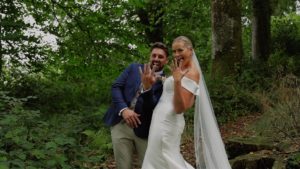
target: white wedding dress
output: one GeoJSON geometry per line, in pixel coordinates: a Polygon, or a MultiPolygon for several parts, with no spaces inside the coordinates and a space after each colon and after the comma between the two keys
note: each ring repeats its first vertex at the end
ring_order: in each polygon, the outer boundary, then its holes
{"type": "MultiPolygon", "coordinates": [[[[174,110],[173,102],[174,90],[174,80],[172,76],[169,76],[165,81],[162,95],[157,105],[154,110],[152,118],[149,136],[148,141],[148,147],[143,162],[142,169],[195,169],[184,160],[180,152],[180,148],[181,136],[183,132],[185,126],[184,113],[176,114],[174,110]]],[[[182,86],[189,91],[195,95],[199,94],[199,85],[194,81],[186,77],[182,77],[182,86]]]]}

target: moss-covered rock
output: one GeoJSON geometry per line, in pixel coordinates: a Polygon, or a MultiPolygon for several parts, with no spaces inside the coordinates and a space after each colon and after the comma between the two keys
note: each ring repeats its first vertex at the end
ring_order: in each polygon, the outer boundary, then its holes
{"type": "Polygon", "coordinates": [[[287,165],[286,158],[286,154],[280,154],[280,153],[268,150],[260,150],[262,151],[252,152],[250,153],[245,155],[239,156],[234,159],[230,160],[230,161],[232,168],[233,169],[287,169],[286,166],[287,165]]]}
{"type": "Polygon", "coordinates": [[[229,139],[225,142],[226,146],[226,149],[229,159],[232,159],[240,155],[244,155],[249,153],[258,151],[263,150],[277,150],[276,144],[269,138],[261,137],[249,137],[247,138],[233,138],[229,139]]]}

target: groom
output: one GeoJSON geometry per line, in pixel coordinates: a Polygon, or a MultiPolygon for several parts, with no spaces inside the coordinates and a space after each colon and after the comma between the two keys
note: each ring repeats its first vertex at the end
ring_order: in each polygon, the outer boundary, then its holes
{"type": "Polygon", "coordinates": [[[140,70],[142,70],[156,74],[156,76],[163,76],[163,67],[168,61],[168,49],[165,44],[158,42],[151,45],[150,59],[149,64],[143,65],[134,63],[125,69],[112,85],[112,104],[104,116],[104,120],[107,125],[111,127],[111,133],[114,155],[117,167],[117,169],[133,169],[133,152],[136,151],[138,155],[139,165],[141,165],[143,160],[147,145],[147,138],[149,133],[149,129],[151,121],[152,112],[155,106],[156,105],[142,104],[147,103],[151,100],[151,102],[157,103],[162,93],[162,81],[156,81],[150,88],[142,85],[141,78],[141,74],[140,70]]]}

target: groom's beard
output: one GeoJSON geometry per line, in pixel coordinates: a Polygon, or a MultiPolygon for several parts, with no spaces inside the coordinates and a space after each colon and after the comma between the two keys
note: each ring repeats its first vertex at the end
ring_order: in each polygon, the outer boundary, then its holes
{"type": "Polygon", "coordinates": [[[154,72],[159,72],[163,70],[164,69],[164,65],[157,65],[151,64],[150,66],[151,70],[154,70],[154,72]]]}
{"type": "Polygon", "coordinates": [[[159,61],[151,61],[151,66],[150,64],[151,69],[154,69],[154,72],[158,72],[163,70],[163,64],[159,61]]]}
{"type": "Polygon", "coordinates": [[[157,72],[161,70],[159,66],[152,64],[151,69],[155,71],[153,72],[157,72]]]}

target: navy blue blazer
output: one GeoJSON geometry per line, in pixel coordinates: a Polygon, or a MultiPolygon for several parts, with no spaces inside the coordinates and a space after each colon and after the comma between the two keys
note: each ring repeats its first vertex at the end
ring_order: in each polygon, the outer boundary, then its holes
{"type": "MultiPolygon", "coordinates": [[[[125,69],[122,73],[115,81],[112,85],[112,103],[107,111],[104,116],[104,121],[106,125],[111,126],[117,124],[122,120],[122,116],[119,116],[119,112],[123,109],[130,106],[132,100],[136,94],[137,90],[138,90],[141,83],[141,79],[139,71],[139,67],[143,68],[143,64],[132,64],[125,69]]],[[[148,138],[149,131],[152,115],[153,110],[159,99],[162,93],[163,86],[161,81],[157,81],[152,87],[151,90],[145,92],[141,94],[138,98],[134,111],[139,114],[141,114],[140,119],[142,124],[135,128],[134,127],[134,131],[136,135],[142,138],[148,138]]]]}

